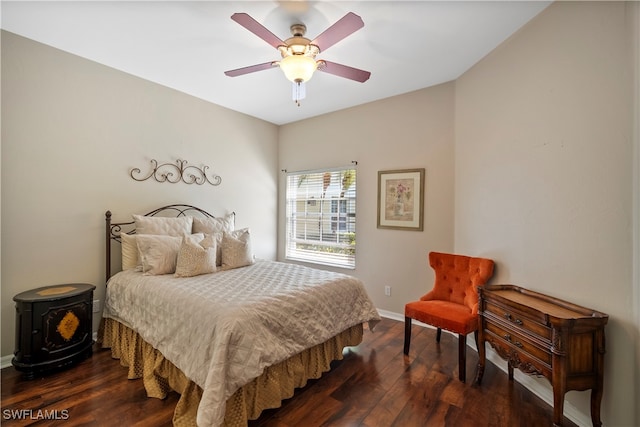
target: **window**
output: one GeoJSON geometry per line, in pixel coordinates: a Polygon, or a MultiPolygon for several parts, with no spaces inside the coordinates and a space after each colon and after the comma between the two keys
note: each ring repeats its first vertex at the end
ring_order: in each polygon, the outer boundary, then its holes
{"type": "Polygon", "coordinates": [[[355,238],[356,216],[356,169],[331,169],[327,170],[288,173],[286,185],[286,244],[285,255],[287,259],[351,268],[355,268],[355,260],[356,242],[355,238]]]}

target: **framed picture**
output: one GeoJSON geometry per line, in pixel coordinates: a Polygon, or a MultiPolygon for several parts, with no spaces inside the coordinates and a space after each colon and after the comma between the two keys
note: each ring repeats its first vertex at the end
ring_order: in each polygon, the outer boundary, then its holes
{"type": "Polygon", "coordinates": [[[425,168],[415,169],[378,171],[378,193],[377,228],[406,230],[423,231],[423,217],[425,168]]]}

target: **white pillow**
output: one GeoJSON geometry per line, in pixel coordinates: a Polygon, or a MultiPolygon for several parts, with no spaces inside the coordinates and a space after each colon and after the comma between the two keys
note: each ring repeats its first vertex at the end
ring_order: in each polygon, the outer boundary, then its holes
{"type": "Polygon", "coordinates": [[[224,233],[222,240],[222,267],[225,269],[229,269],[241,267],[253,264],[254,262],[254,257],[252,252],[250,236],[250,230],[246,227],[245,229],[237,230],[231,233],[224,233]]]}
{"type": "Polygon", "coordinates": [[[193,217],[193,233],[199,233],[212,234],[225,232],[232,232],[235,228],[235,214],[231,213],[222,218],[203,218],[193,217]]]}
{"type": "Polygon", "coordinates": [[[190,234],[192,231],[193,217],[187,216],[175,217],[171,218],[165,217],[154,217],[139,215],[133,215],[137,234],[165,235],[174,236],[182,236],[190,234]]]}
{"type": "Polygon", "coordinates": [[[122,270],[132,269],[138,267],[140,263],[136,238],[136,235],[131,235],[124,233],[120,233],[121,242],[122,264],[122,270]]]}
{"type": "Polygon", "coordinates": [[[189,236],[183,237],[181,246],[177,256],[177,262],[175,272],[175,277],[189,277],[204,274],[212,273],[216,271],[216,240],[214,235],[207,235],[203,237],[201,233],[189,236]]]}
{"type": "Polygon", "coordinates": [[[136,239],[140,258],[142,263],[142,270],[144,275],[158,275],[174,273],[176,268],[177,255],[181,245],[182,237],[161,235],[138,235],[136,239]]]}

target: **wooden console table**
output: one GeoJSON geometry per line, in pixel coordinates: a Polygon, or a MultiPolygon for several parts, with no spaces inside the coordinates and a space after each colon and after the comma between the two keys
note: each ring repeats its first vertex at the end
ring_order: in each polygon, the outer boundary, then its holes
{"type": "Polygon", "coordinates": [[[527,374],[547,377],[553,388],[554,407],[553,418],[554,426],[562,426],[565,392],[572,390],[591,390],[591,416],[594,427],[601,427],[600,411],[603,389],[603,370],[605,347],[604,327],[608,320],[608,315],[513,285],[487,285],[479,287],[479,323],[478,344],[479,360],[475,383],[480,384],[483,376],[486,358],[485,342],[489,342],[499,355],[508,362],[508,376],[512,381],[514,366],[527,374]]]}

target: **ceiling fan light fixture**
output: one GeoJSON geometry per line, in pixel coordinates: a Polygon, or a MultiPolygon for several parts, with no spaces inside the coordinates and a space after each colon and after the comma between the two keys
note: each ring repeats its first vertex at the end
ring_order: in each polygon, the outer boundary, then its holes
{"type": "Polygon", "coordinates": [[[288,80],[292,82],[292,96],[295,103],[300,107],[300,100],[305,98],[306,93],[305,82],[309,81],[317,70],[363,83],[370,77],[370,72],[323,60],[315,60],[317,55],[364,26],[362,18],[353,12],[349,12],[319,35],[312,41],[305,37],[306,25],[299,23],[290,26],[292,36],[284,41],[277,37],[261,24],[246,13],[234,13],[230,18],[238,23],[278,50],[282,58],[280,61],[272,61],[232,70],[224,71],[227,76],[234,77],[279,66],[288,80]]]}
{"type": "Polygon", "coordinates": [[[310,80],[317,68],[317,64],[314,58],[304,55],[291,55],[283,58],[278,64],[284,73],[286,78],[292,82],[305,82],[310,80]]]}

